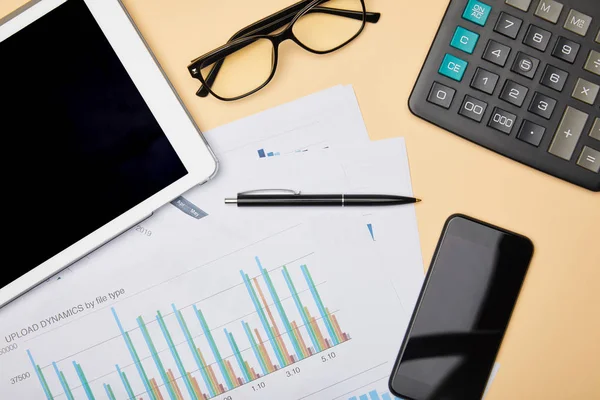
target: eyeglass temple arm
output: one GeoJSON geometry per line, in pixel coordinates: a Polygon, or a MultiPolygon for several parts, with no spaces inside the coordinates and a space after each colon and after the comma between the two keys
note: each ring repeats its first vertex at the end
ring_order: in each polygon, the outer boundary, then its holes
{"type": "MultiPolygon", "coordinates": [[[[243,37],[270,33],[279,29],[289,24],[302,9],[313,0],[308,0],[296,4],[285,9],[262,20],[248,26],[239,31],[231,37],[228,43],[243,37]]],[[[310,13],[322,13],[344,17],[359,20],[363,20],[363,12],[323,7],[316,6],[307,12],[310,13]]],[[[213,84],[224,61],[224,59],[217,61],[209,72],[205,81],[209,88],[213,84]]],[[[365,22],[376,23],[380,20],[381,13],[366,12],[365,22]]],[[[205,56],[193,60],[189,68],[190,72],[194,75],[193,69],[196,69],[196,73],[199,73],[199,66],[194,65],[205,56]]],[[[209,93],[208,89],[202,85],[196,94],[200,97],[206,97],[209,93]]]]}

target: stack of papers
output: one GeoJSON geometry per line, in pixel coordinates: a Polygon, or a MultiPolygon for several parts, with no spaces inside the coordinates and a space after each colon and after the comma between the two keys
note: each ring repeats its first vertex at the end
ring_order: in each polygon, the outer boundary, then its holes
{"type": "Polygon", "coordinates": [[[404,139],[370,142],[352,87],[339,86],[208,132],[207,137],[222,163],[218,178],[183,195],[157,212],[154,216],[73,266],[68,271],[1,310],[0,325],[5,342],[0,347],[0,393],[6,398],[125,399],[208,399],[212,398],[351,399],[356,397],[389,400],[387,380],[423,281],[423,269],[414,207],[254,209],[224,205],[224,198],[252,189],[291,189],[311,193],[381,193],[413,195],[404,139]]]}

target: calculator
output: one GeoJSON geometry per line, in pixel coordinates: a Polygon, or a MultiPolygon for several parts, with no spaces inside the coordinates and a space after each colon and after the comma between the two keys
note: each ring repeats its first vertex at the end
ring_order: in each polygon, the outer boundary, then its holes
{"type": "Polygon", "coordinates": [[[600,190],[600,0],[451,0],[441,25],[410,97],[409,106],[414,114],[457,135],[536,169],[595,192],[600,190]]]}

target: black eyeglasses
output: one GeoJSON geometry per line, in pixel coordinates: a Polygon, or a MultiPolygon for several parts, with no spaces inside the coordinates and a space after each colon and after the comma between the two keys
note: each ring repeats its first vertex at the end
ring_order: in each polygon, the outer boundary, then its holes
{"type": "Polygon", "coordinates": [[[365,0],[304,0],[242,29],[233,36],[228,43],[192,61],[188,68],[192,77],[198,79],[203,84],[196,94],[200,97],[207,97],[209,93],[222,101],[232,101],[241,99],[255,93],[264,87],[273,79],[278,63],[278,50],[280,43],[290,39],[306,50],[316,54],[325,54],[333,52],[345,46],[359,36],[367,23],[378,23],[381,13],[366,12],[365,0]]]}

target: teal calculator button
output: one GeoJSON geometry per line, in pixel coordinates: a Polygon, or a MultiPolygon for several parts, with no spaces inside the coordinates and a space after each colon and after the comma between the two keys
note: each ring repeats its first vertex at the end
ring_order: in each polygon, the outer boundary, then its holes
{"type": "Polygon", "coordinates": [[[461,81],[464,75],[466,69],[468,65],[468,62],[449,54],[446,54],[443,60],[438,72],[442,75],[459,82],[461,81]]]}
{"type": "Polygon", "coordinates": [[[457,28],[451,41],[451,46],[467,53],[472,54],[476,46],[479,39],[479,34],[476,33],[459,26],[457,28]]]}
{"type": "Polygon", "coordinates": [[[462,17],[467,20],[484,27],[486,23],[491,11],[492,7],[484,3],[477,0],[469,0],[462,17]]]}

